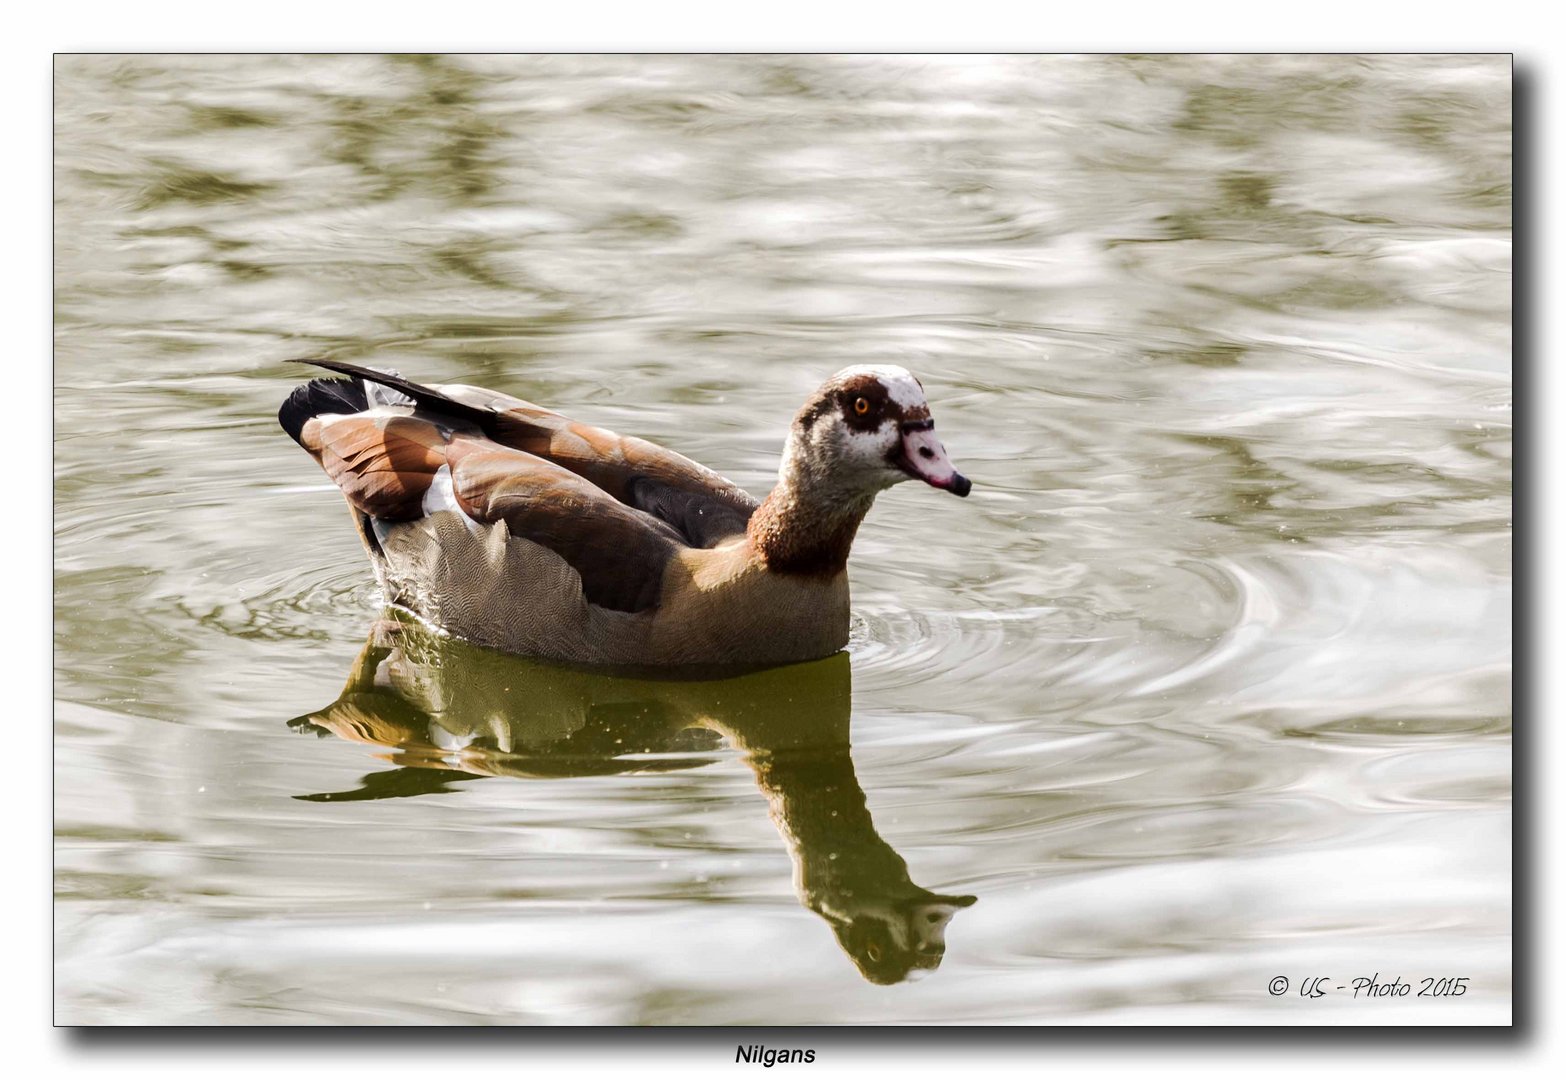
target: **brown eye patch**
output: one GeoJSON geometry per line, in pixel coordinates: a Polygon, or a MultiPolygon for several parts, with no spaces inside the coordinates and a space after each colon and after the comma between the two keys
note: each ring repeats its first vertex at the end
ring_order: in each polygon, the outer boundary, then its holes
{"type": "Polygon", "coordinates": [[[851,429],[864,431],[875,430],[887,419],[888,411],[892,407],[886,387],[875,376],[859,376],[843,386],[839,392],[840,407],[845,421],[851,429]]]}
{"type": "Polygon", "coordinates": [[[875,375],[859,374],[841,381],[827,384],[809,401],[796,417],[796,425],[807,431],[825,415],[837,414],[851,430],[873,432],[889,419],[895,421],[902,419],[904,410],[891,400],[887,387],[875,375]]]}

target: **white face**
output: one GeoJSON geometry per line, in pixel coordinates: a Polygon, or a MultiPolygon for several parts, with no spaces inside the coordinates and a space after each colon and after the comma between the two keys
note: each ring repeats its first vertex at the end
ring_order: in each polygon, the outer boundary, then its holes
{"type": "Polygon", "coordinates": [[[890,365],[862,365],[844,369],[828,380],[796,418],[785,454],[781,478],[823,483],[846,492],[873,493],[908,479],[920,479],[931,485],[965,496],[972,485],[958,473],[934,433],[928,403],[921,385],[907,369],[890,365]]]}

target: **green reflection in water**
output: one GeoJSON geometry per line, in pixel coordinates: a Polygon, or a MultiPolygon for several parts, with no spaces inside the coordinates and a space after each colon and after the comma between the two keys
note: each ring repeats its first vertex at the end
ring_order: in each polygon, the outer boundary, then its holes
{"type": "Polygon", "coordinates": [[[307,801],[327,802],[411,796],[446,790],[452,782],[489,777],[572,777],[699,767],[724,741],[745,754],[794,863],[799,902],[826,920],[841,945],[867,980],[888,985],[937,968],[945,953],[944,931],[953,914],[977,898],[931,892],[910,880],[906,862],[876,831],[850,754],[851,670],[847,653],[809,663],[693,682],[639,675],[609,675],[496,653],[439,635],[394,609],[374,625],[337,701],[288,723],[297,729],[388,748],[396,770],[369,774],[354,791],[300,795],[307,801]]]}

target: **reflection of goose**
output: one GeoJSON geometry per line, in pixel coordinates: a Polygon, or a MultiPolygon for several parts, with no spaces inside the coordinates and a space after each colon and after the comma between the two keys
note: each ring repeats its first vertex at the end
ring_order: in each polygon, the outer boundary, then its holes
{"type": "Polygon", "coordinates": [[[776,664],[826,657],[844,647],[850,631],[846,563],[855,534],[878,492],[911,478],[966,496],[971,486],[947,459],[919,382],[903,368],[870,365],[841,371],[817,390],[793,421],[776,487],[762,504],[711,470],[660,446],[581,424],[525,401],[470,386],[431,387],[337,361],[309,361],[354,377],[314,380],[297,388],[282,406],[279,422],[342,489],[387,596],[467,640],[523,655],[611,665],[776,664]]]}
{"type": "Polygon", "coordinates": [[[944,928],[957,909],[974,904],[975,896],[935,894],[911,882],[904,859],[876,833],[845,739],[837,749],[758,751],[752,743],[750,759],[761,787],[771,803],[773,820],[789,845],[794,860],[796,890],[803,904],[828,921],[839,941],[868,980],[883,984],[900,982],[914,971],[937,968],[944,953],[944,928]]]}
{"type": "Polygon", "coordinates": [[[746,754],[794,862],[796,890],[803,905],[825,918],[866,979],[889,984],[938,966],[944,954],[944,928],[956,910],[975,902],[972,896],[935,894],[911,882],[905,862],[876,832],[849,753],[850,667],[846,654],[807,664],[700,682],[606,676],[482,650],[437,634],[399,613],[391,612],[374,627],[337,702],[290,722],[294,727],[388,748],[387,759],[404,768],[367,777],[356,791],[302,797],[317,801],[377,798],[441,790],[452,780],[490,776],[571,776],[698,766],[724,739],[746,754]]]}

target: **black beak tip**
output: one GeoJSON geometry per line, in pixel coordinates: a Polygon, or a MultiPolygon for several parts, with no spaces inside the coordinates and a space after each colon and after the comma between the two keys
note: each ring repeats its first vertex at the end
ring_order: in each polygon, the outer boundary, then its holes
{"type": "Polygon", "coordinates": [[[950,487],[950,490],[959,497],[967,497],[972,489],[972,482],[964,476],[957,474],[954,478],[950,487]]]}

